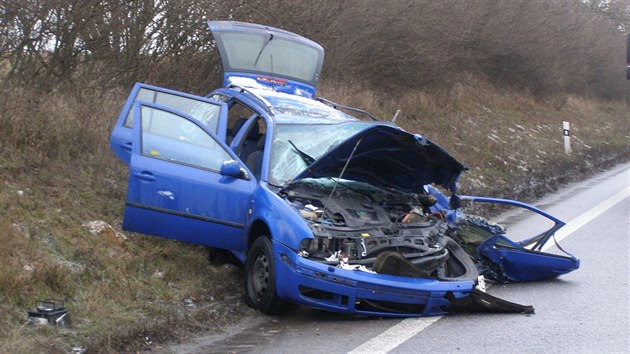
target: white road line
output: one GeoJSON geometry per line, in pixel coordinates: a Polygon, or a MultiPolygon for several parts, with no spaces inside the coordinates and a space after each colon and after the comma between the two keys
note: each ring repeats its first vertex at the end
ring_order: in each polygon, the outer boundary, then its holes
{"type": "MultiPolygon", "coordinates": [[[[557,241],[560,241],[580,228],[593,220],[629,196],[630,196],[630,185],[609,198],[582,214],[568,222],[564,227],[556,232],[555,237],[557,241]]],[[[553,246],[553,243],[548,243],[544,249],[553,246]]]]}
{"type": "Polygon", "coordinates": [[[406,319],[391,327],[386,331],[364,343],[348,353],[351,354],[386,353],[395,348],[427,327],[440,319],[443,316],[432,316],[434,317],[412,318],[406,319]]]}
{"type": "MultiPolygon", "coordinates": [[[[349,354],[384,354],[394,349],[429,326],[444,316],[433,316],[435,317],[413,318],[408,318],[391,327],[379,335],[365,342],[348,353],[349,354]]],[[[599,216],[629,196],[630,196],[630,185],[591,209],[568,222],[564,227],[557,232],[555,237],[558,242],[599,216]]],[[[554,245],[551,241],[542,250],[546,249],[554,245]]]]}

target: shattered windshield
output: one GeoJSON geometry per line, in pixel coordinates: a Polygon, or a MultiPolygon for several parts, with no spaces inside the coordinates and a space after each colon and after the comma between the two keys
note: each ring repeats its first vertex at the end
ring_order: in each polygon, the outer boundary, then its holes
{"type": "Polygon", "coordinates": [[[367,122],[354,121],[337,124],[285,124],[277,125],[272,148],[272,153],[269,174],[269,182],[275,185],[281,185],[290,180],[301,172],[312,162],[333,149],[341,143],[357,133],[373,125],[367,122]]]}

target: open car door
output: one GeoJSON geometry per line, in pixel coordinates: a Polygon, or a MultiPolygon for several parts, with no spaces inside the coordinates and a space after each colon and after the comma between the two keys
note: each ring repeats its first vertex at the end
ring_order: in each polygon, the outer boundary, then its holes
{"type": "Polygon", "coordinates": [[[214,37],[221,57],[224,71],[224,85],[265,86],[276,91],[313,98],[316,89],[323,63],[324,51],[320,45],[308,39],[293,33],[272,27],[249,23],[230,21],[209,21],[208,26],[214,37]]]}
{"type": "Polygon", "coordinates": [[[194,95],[140,83],[136,83],[133,88],[118,118],[110,139],[110,145],[115,154],[120,158],[128,165],[130,161],[132,146],[132,129],[134,125],[134,113],[133,107],[136,101],[143,101],[165,106],[190,116],[203,123],[206,128],[217,135],[221,140],[225,140],[227,120],[227,106],[225,103],[194,95]]]}
{"type": "Polygon", "coordinates": [[[553,278],[570,272],[579,268],[580,263],[579,259],[562,248],[555,240],[555,233],[565,225],[563,221],[531,205],[512,200],[474,196],[457,196],[460,201],[507,205],[528,210],[545,218],[554,223],[549,229],[539,234],[521,241],[514,241],[505,234],[505,229],[498,225],[490,223],[483,218],[472,215],[465,215],[460,209],[452,210],[449,205],[450,199],[433,186],[427,184],[424,190],[436,198],[436,204],[430,208],[433,212],[446,213],[446,219],[454,228],[455,232],[450,234],[456,241],[470,256],[474,258],[480,273],[490,280],[501,282],[518,282],[539,280],[553,278]],[[547,243],[553,239],[560,253],[545,252],[547,243]]]}
{"type": "Polygon", "coordinates": [[[126,145],[117,154],[128,152],[129,170],[128,191],[123,224],[125,230],[157,236],[214,247],[240,251],[244,246],[242,235],[247,219],[251,193],[257,183],[245,166],[214,132],[221,124],[221,117],[226,109],[226,104],[194,96],[144,85],[137,85],[119,118],[118,135],[112,133],[112,147],[126,145]],[[187,113],[177,110],[184,108],[187,113]],[[152,100],[145,101],[146,96],[152,100]]]}
{"type": "Polygon", "coordinates": [[[498,230],[481,220],[475,221],[475,217],[467,219],[468,227],[460,228],[459,241],[465,244],[476,246],[476,257],[481,273],[488,278],[500,282],[513,282],[532,281],[553,278],[570,272],[579,268],[580,263],[579,259],[562,248],[555,240],[555,233],[566,224],[565,223],[551,215],[533,206],[521,202],[504,199],[479,197],[475,196],[461,196],[461,199],[475,202],[501,204],[514,206],[529,210],[553,222],[553,226],[547,230],[537,235],[521,241],[514,241],[507,237],[503,230],[498,230]],[[471,227],[478,230],[485,229],[487,238],[474,240],[479,237],[480,233],[475,233],[475,237],[467,239],[463,230],[471,227]],[[553,239],[558,249],[562,254],[549,253],[543,250],[549,240],[553,239]]]}

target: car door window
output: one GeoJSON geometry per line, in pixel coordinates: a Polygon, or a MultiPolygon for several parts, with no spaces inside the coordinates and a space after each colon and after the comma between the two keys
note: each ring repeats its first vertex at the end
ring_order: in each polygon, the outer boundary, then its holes
{"type": "MultiPolygon", "coordinates": [[[[149,87],[141,87],[138,91],[135,100],[148,102],[165,106],[189,115],[198,120],[215,133],[217,132],[221,113],[221,106],[196,99],[191,97],[187,97],[173,93],[155,90],[149,87]]],[[[125,127],[132,128],[134,123],[134,117],[133,110],[130,110],[125,119],[124,124],[125,127]]]]}
{"type": "Polygon", "coordinates": [[[237,150],[238,152],[238,157],[242,160],[257,179],[260,179],[262,170],[262,162],[264,151],[267,131],[264,119],[257,117],[242,140],[237,150]]]}
{"type": "Polygon", "coordinates": [[[230,107],[228,112],[228,116],[227,125],[228,126],[227,133],[226,143],[230,145],[240,129],[244,124],[254,113],[251,109],[237,101],[234,101],[230,107]]]}
{"type": "Polygon", "coordinates": [[[232,158],[210,135],[194,122],[180,115],[154,107],[141,105],[140,110],[142,119],[141,126],[141,147],[140,151],[142,155],[218,172],[223,162],[232,158]]]}

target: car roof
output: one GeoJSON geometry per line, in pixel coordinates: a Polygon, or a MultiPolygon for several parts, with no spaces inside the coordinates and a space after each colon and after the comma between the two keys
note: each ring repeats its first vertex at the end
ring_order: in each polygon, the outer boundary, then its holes
{"type": "Polygon", "coordinates": [[[319,101],[304,97],[281,93],[269,90],[261,90],[258,94],[267,100],[273,108],[274,114],[274,118],[277,124],[333,124],[360,120],[319,101]]]}
{"type": "Polygon", "coordinates": [[[258,102],[265,106],[264,109],[272,115],[276,124],[335,124],[360,120],[340,110],[334,108],[329,105],[317,100],[301,96],[279,92],[261,85],[257,85],[254,80],[249,80],[244,78],[240,78],[241,82],[237,85],[230,86],[232,90],[243,92],[247,92],[254,96],[258,102]]]}

